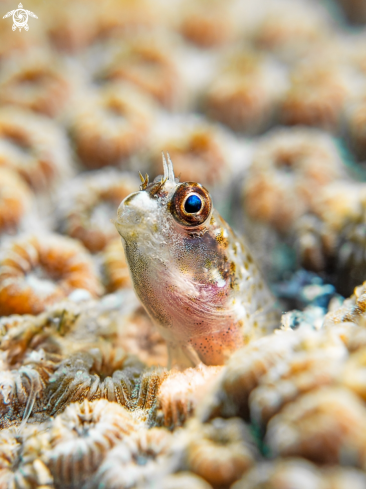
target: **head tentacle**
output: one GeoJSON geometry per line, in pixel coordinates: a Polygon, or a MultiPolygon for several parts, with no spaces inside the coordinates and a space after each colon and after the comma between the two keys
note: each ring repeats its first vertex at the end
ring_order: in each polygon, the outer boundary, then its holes
{"type": "Polygon", "coordinates": [[[168,161],[168,180],[173,183],[174,183],[175,179],[174,173],[172,160],[171,159],[169,153],[167,153],[168,161]]]}

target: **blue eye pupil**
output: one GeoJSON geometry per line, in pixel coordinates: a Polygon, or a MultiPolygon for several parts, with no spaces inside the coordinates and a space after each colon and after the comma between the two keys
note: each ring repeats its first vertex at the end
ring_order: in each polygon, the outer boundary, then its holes
{"type": "Polygon", "coordinates": [[[195,213],[199,212],[202,206],[202,202],[200,198],[198,196],[194,195],[190,195],[185,202],[184,208],[187,213],[195,213]]]}

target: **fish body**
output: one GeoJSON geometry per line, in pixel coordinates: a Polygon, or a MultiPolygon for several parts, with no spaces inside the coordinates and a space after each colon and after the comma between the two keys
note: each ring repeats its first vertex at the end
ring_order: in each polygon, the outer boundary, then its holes
{"type": "Polygon", "coordinates": [[[247,343],[250,339],[261,336],[271,329],[273,321],[269,320],[272,313],[274,301],[246,245],[214,209],[208,191],[198,183],[192,182],[179,183],[174,177],[172,165],[169,159],[169,168],[166,162],[164,178],[151,184],[146,180],[137,192],[124,199],[118,208],[116,226],[121,235],[135,290],[146,310],[168,344],[170,362],[215,365],[223,364],[231,352],[247,343]]]}

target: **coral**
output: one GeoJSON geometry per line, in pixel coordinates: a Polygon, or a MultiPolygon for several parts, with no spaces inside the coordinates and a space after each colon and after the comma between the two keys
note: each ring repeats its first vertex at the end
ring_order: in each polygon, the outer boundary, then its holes
{"type": "Polygon", "coordinates": [[[355,155],[361,161],[365,161],[366,157],[366,129],[365,131],[366,123],[366,96],[364,95],[358,98],[348,109],[346,114],[347,122],[347,127],[349,134],[350,144],[355,155]]]}
{"type": "Polygon", "coordinates": [[[189,424],[187,430],[187,436],[190,437],[186,450],[187,464],[190,470],[206,480],[215,487],[227,487],[237,480],[254,464],[255,458],[255,452],[253,449],[250,435],[244,423],[238,418],[227,420],[216,418],[211,423],[205,424],[200,424],[197,420],[192,420],[189,424]]]}
{"type": "Polygon", "coordinates": [[[313,209],[314,215],[305,216],[298,221],[295,230],[296,247],[300,263],[307,268],[314,271],[326,273],[339,292],[345,296],[349,295],[358,284],[363,281],[366,268],[363,250],[365,245],[365,225],[366,187],[364,183],[341,182],[324,188],[314,200],[313,209]]]}
{"type": "Polygon", "coordinates": [[[212,489],[212,486],[203,479],[191,473],[187,472],[179,472],[179,473],[167,476],[157,483],[161,485],[155,485],[163,489],[185,489],[188,487],[191,489],[212,489]]]}
{"type": "Polygon", "coordinates": [[[299,58],[313,49],[316,50],[320,44],[325,38],[330,29],[327,17],[324,12],[318,4],[313,4],[311,9],[305,1],[292,1],[287,0],[276,2],[266,5],[265,12],[254,30],[253,37],[256,44],[263,49],[269,50],[277,55],[284,60],[291,63],[298,60],[299,58]]]}
{"type": "Polygon", "coordinates": [[[207,2],[207,0],[202,0],[197,2],[186,2],[184,7],[183,14],[179,29],[185,38],[198,46],[202,48],[210,48],[224,45],[233,40],[236,36],[234,19],[230,10],[230,2],[225,3],[221,2],[207,2]]]}
{"type": "Polygon", "coordinates": [[[259,384],[260,380],[269,370],[274,368],[281,363],[292,354],[293,347],[300,342],[300,337],[289,332],[279,332],[259,339],[240,349],[233,353],[212,391],[200,408],[200,418],[205,421],[218,416],[227,417],[239,415],[245,418],[249,416],[248,398],[251,392],[259,384]]]}
{"type": "Polygon", "coordinates": [[[114,349],[107,346],[103,349],[97,347],[88,351],[75,353],[63,361],[50,380],[47,393],[48,401],[47,409],[51,415],[61,412],[70,402],[79,402],[85,399],[92,401],[98,399],[106,399],[112,402],[116,402],[129,409],[144,409],[149,410],[154,404],[158,388],[164,377],[164,373],[159,371],[148,371],[142,372],[144,366],[135,358],[127,355],[120,349],[114,349]]]}
{"type": "Polygon", "coordinates": [[[342,8],[347,18],[352,22],[358,24],[364,24],[366,20],[366,8],[365,3],[361,0],[337,0],[337,2],[342,8]]]}
{"type": "Polygon", "coordinates": [[[107,489],[131,489],[153,480],[160,479],[163,475],[171,473],[176,469],[178,461],[174,454],[172,447],[173,434],[162,428],[153,428],[149,430],[142,430],[132,435],[122,443],[111,450],[98,471],[95,477],[86,485],[86,489],[96,489],[100,487],[107,489]]]}
{"type": "Polygon", "coordinates": [[[25,217],[34,197],[26,183],[14,172],[4,167],[0,166],[0,234],[7,232],[12,232],[16,231],[23,219],[25,217]]]}
{"type": "Polygon", "coordinates": [[[9,244],[8,248],[3,251],[0,261],[0,314],[4,315],[15,314],[24,314],[31,313],[36,314],[43,311],[46,307],[64,298],[76,289],[83,289],[87,291],[93,296],[97,296],[101,292],[101,287],[94,272],[92,264],[84,248],[75,241],[58,235],[42,235],[38,236],[30,235],[15,240],[9,244]]]}
{"type": "Polygon", "coordinates": [[[161,422],[168,427],[175,427],[183,424],[186,420],[194,414],[195,410],[201,399],[203,399],[222,370],[222,367],[203,366],[201,363],[198,367],[185,369],[184,371],[180,372],[174,370],[170,372],[160,386],[157,395],[157,400],[158,418],[162,418],[161,422]]]}
{"type": "Polygon", "coordinates": [[[110,85],[85,95],[76,108],[72,115],[71,130],[78,155],[85,166],[92,169],[112,165],[117,165],[143,148],[146,143],[150,127],[151,112],[148,101],[132,87],[124,86],[110,85]]]}
{"type": "Polygon", "coordinates": [[[106,246],[103,253],[103,276],[105,285],[108,292],[113,292],[120,289],[132,286],[129,270],[124,251],[121,243],[121,239],[118,237],[111,240],[106,246]]]}
{"type": "Polygon", "coordinates": [[[44,453],[49,447],[49,439],[46,425],[29,425],[20,432],[13,428],[2,430],[0,433],[0,487],[6,489],[45,489],[53,489],[53,479],[49,470],[42,459],[44,453]]]}
{"type": "Polygon", "coordinates": [[[70,162],[67,142],[61,129],[53,122],[39,115],[26,112],[16,108],[2,107],[0,111],[0,167],[6,166],[16,171],[21,176],[36,190],[44,189],[57,180],[61,180],[70,175],[70,162]]]}
{"type": "Polygon", "coordinates": [[[87,47],[97,37],[98,31],[98,18],[97,3],[92,1],[88,2],[88,9],[84,2],[73,2],[66,0],[62,6],[58,4],[52,4],[47,11],[48,22],[47,29],[47,33],[51,41],[59,50],[71,53],[79,52],[87,47]],[[81,24],[80,18],[84,19],[81,24]]]}
{"type": "Polygon", "coordinates": [[[166,342],[157,330],[146,313],[144,309],[141,307],[134,311],[128,319],[123,321],[118,328],[118,336],[115,341],[121,347],[132,354],[137,356],[142,362],[148,366],[161,366],[166,367],[168,363],[167,347],[166,342]]]}
{"type": "Polygon", "coordinates": [[[252,218],[267,222],[280,231],[287,231],[296,221],[300,217],[311,209],[319,191],[328,184],[344,176],[345,171],[335,142],[327,135],[320,131],[302,128],[277,129],[267,135],[259,142],[252,159],[252,163],[247,177],[244,184],[243,193],[246,212],[252,218]]]}
{"type": "Polygon", "coordinates": [[[55,333],[51,328],[47,328],[48,324],[44,316],[40,316],[36,317],[28,315],[20,316],[16,315],[0,318],[0,349],[6,354],[6,364],[12,367],[20,366],[28,353],[35,352],[41,350],[46,354],[56,359],[58,354],[61,352],[61,348],[57,341],[55,333]]]}
{"type": "Polygon", "coordinates": [[[350,357],[345,363],[344,368],[340,377],[340,383],[351,390],[364,400],[366,400],[366,384],[364,376],[364,372],[366,361],[365,334],[364,336],[365,331],[363,330],[361,335],[354,335],[355,331],[352,331],[351,339],[348,342],[348,347],[352,347],[355,348],[357,342],[358,349],[350,355],[350,357]],[[362,339],[363,347],[359,344],[362,339]]]}
{"type": "Polygon", "coordinates": [[[330,464],[340,464],[345,461],[347,465],[365,466],[365,455],[364,450],[366,433],[363,427],[365,423],[366,410],[362,402],[349,390],[339,387],[324,387],[302,396],[296,401],[287,405],[284,409],[269,422],[266,436],[266,440],[273,455],[292,456],[301,456],[317,463],[330,464]]]}
{"type": "Polygon", "coordinates": [[[347,98],[351,91],[347,77],[345,76],[341,67],[330,62],[327,58],[323,59],[320,58],[315,61],[310,60],[296,67],[291,74],[291,83],[289,88],[283,99],[281,109],[281,115],[282,119],[286,124],[293,125],[298,125],[300,124],[319,127],[328,130],[336,131],[339,129],[347,98]]]}
{"type": "Polygon", "coordinates": [[[31,415],[43,411],[46,393],[45,389],[51,375],[58,364],[47,358],[49,357],[41,350],[32,352],[22,366],[17,370],[2,370],[0,373],[0,393],[2,398],[1,409],[1,428],[7,427],[13,424],[21,424],[21,430],[31,415]]]}
{"type": "Polygon", "coordinates": [[[275,108],[278,104],[285,87],[281,69],[275,64],[266,59],[261,53],[246,51],[244,53],[234,56],[216,76],[207,91],[205,103],[206,111],[210,117],[227,125],[234,130],[255,133],[268,127],[274,115],[275,108]],[[268,83],[270,78],[273,83],[268,83]]]}
{"type": "Polygon", "coordinates": [[[52,117],[59,115],[64,109],[72,93],[72,87],[71,82],[66,74],[67,72],[64,65],[59,60],[53,57],[47,51],[35,50],[30,53],[25,53],[23,57],[18,56],[8,60],[2,70],[0,78],[0,104],[12,104],[38,112],[46,115],[52,117]]]}
{"type": "MultiPolygon", "coordinates": [[[[110,221],[115,214],[117,207],[124,198],[139,188],[139,182],[137,178],[128,173],[123,173],[110,169],[92,172],[77,178],[64,189],[59,198],[60,231],[82,242],[89,251],[95,253],[103,250],[110,241],[118,236],[115,227],[110,221]]],[[[120,255],[123,255],[123,249],[119,240],[120,255]]]]}
{"type": "Polygon", "coordinates": [[[119,50],[115,55],[113,59],[100,75],[102,79],[110,81],[125,81],[133,84],[147,94],[151,96],[155,99],[163,106],[169,109],[174,108],[180,100],[182,95],[182,81],[176,65],[174,57],[167,48],[167,44],[153,37],[145,36],[140,37],[138,36],[129,39],[121,45],[119,50]]]}
{"type": "Polygon", "coordinates": [[[293,401],[302,394],[308,392],[313,391],[320,387],[333,384],[335,383],[341,371],[343,357],[345,356],[346,350],[340,345],[339,354],[335,355],[333,351],[328,355],[325,350],[320,348],[314,351],[305,351],[295,352],[293,356],[279,368],[271,370],[261,380],[260,384],[251,394],[249,401],[250,405],[251,419],[260,424],[265,424],[289,402],[293,401]]]}
{"type": "Polygon", "coordinates": [[[153,173],[158,174],[161,168],[161,147],[168,153],[174,162],[174,170],[182,182],[188,181],[199,182],[203,184],[214,184],[222,181],[228,168],[228,163],[224,155],[224,152],[216,133],[210,126],[202,126],[190,131],[186,131],[181,138],[172,138],[161,141],[156,145],[158,149],[153,156],[153,173]]]}
{"type": "Polygon", "coordinates": [[[355,469],[339,467],[329,467],[321,468],[305,460],[293,458],[295,459],[282,459],[272,462],[264,462],[259,464],[246,474],[242,479],[232,486],[232,489],[258,489],[264,487],[267,489],[290,489],[297,487],[303,489],[346,489],[350,487],[357,489],[361,489],[366,484],[366,478],[364,473],[355,469]]]}
{"type": "Polygon", "coordinates": [[[142,32],[149,32],[165,21],[166,13],[168,9],[168,5],[164,4],[163,8],[158,2],[153,4],[147,0],[108,0],[102,10],[98,10],[98,35],[102,38],[118,39],[125,36],[136,35],[142,32]]]}
{"type": "Polygon", "coordinates": [[[45,453],[45,460],[54,478],[56,487],[65,488],[78,488],[92,476],[110,450],[137,429],[137,424],[126,410],[117,404],[103,400],[92,402],[86,400],[81,404],[70,404],[64,412],[56,417],[51,423],[50,436],[50,450],[45,453]]]}

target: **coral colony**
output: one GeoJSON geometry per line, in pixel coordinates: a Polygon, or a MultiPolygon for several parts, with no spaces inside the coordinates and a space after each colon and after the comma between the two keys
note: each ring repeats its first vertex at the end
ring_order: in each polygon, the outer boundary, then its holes
{"type": "Polygon", "coordinates": [[[0,15],[0,489],[301,489],[364,489],[366,485],[366,40],[365,33],[366,9],[364,0],[176,0],[128,0],[41,2],[29,0],[30,29],[13,29],[0,15]]]}

